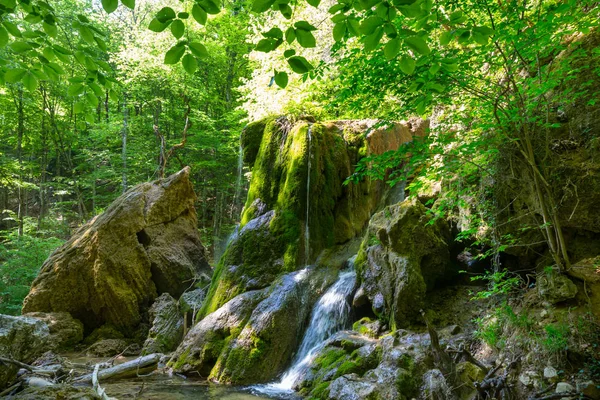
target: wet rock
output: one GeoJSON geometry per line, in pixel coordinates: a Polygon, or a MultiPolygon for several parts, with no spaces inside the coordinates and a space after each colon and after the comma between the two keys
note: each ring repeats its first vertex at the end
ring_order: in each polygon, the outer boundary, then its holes
{"type": "Polygon", "coordinates": [[[576,285],[566,276],[555,270],[550,271],[545,271],[537,276],[537,286],[539,295],[547,301],[553,304],[572,299],[577,295],[578,290],[576,285]]]}
{"type": "Polygon", "coordinates": [[[376,385],[371,382],[360,380],[360,377],[356,374],[351,374],[342,376],[333,381],[329,387],[329,399],[342,400],[360,400],[372,398],[377,398],[376,385]]]}
{"type": "Polygon", "coordinates": [[[372,304],[376,314],[389,318],[393,326],[400,327],[408,323],[417,316],[424,303],[425,294],[444,274],[449,254],[447,242],[449,232],[446,223],[440,220],[433,224],[428,223],[430,219],[424,206],[416,200],[406,200],[401,203],[386,208],[372,217],[369,226],[367,236],[356,261],[357,269],[360,273],[364,288],[372,304]]]}
{"type": "Polygon", "coordinates": [[[195,314],[201,307],[202,303],[206,296],[206,289],[199,288],[194,290],[186,292],[182,294],[179,300],[179,307],[180,313],[190,312],[195,314]]]}
{"type": "Polygon", "coordinates": [[[95,217],[77,231],[70,240],[57,250],[46,260],[23,305],[23,312],[68,312],[83,323],[87,331],[108,323],[127,335],[131,335],[141,321],[143,311],[149,307],[158,294],[167,292],[178,298],[187,287],[190,280],[203,276],[208,280],[211,272],[199,239],[194,204],[196,198],[189,177],[190,171],[188,167],[167,178],[133,187],[112,203],[105,212],[95,217]]]}
{"type": "Polygon", "coordinates": [[[301,339],[302,330],[313,306],[321,293],[332,283],[336,276],[335,271],[324,269],[306,268],[300,271],[284,275],[269,289],[267,297],[257,305],[249,319],[237,337],[230,342],[212,372],[210,376],[222,383],[235,384],[246,384],[273,380],[288,364],[301,339]]]}
{"type": "Polygon", "coordinates": [[[541,386],[541,378],[538,372],[529,370],[531,371],[525,371],[520,374],[518,379],[520,383],[529,388],[537,388],[541,386]]]}
{"type": "Polygon", "coordinates": [[[459,379],[463,384],[460,388],[460,397],[463,399],[468,399],[473,398],[476,393],[475,383],[480,382],[485,378],[485,374],[480,368],[473,364],[465,361],[466,362],[461,362],[456,365],[456,372],[459,379]]]}
{"type": "Polygon", "coordinates": [[[183,318],[180,313],[177,301],[167,293],[160,295],[152,306],[149,311],[149,318],[152,322],[152,326],[149,331],[148,337],[144,343],[143,350],[144,354],[161,353],[166,353],[174,350],[181,341],[183,336],[183,318]]]}
{"type": "Polygon", "coordinates": [[[127,340],[121,339],[105,339],[99,341],[95,343],[87,349],[86,354],[90,357],[112,357],[122,353],[128,348],[130,344],[127,340]]]}
{"type": "Polygon", "coordinates": [[[36,312],[25,314],[26,316],[38,319],[45,322],[48,325],[50,333],[50,340],[49,342],[54,350],[62,350],[71,348],[82,341],[84,332],[82,323],[74,318],[67,312],[61,312],[47,313],[36,312]]]}
{"type": "Polygon", "coordinates": [[[198,372],[202,377],[207,377],[220,356],[227,343],[240,332],[257,304],[267,296],[266,290],[245,292],[231,300],[223,306],[203,319],[193,327],[176,350],[168,364],[175,372],[184,373],[198,372]]]}
{"type": "Polygon", "coordinates": [[[426,372],[423,376],[422,385],[420,389],[420,398],[424,400],[446,400],[455,399],[455,398],[445,378],[439,369],[433,369],[426,372]]]}
{"type": "MultiPolygon", "coordinates": [[[[0,356],[27,363],[31,363],[43,353],[49,349],[50,332],[48,327],[44,322],[34,318],[19,316],[10,316],[0,314],[0,356]]],[[[16,376],[19,368],[12,364],[8,364],[0,363],[0,389],[6,387],[16,376]]]]}
{"type": "Polygon", "coordinates": [[[364,317],[358,321],[353,324],[353,330],[358,332],[362,335],[367,336],[373,338],[377,338],[382,329],[382,322],[378,320],[374,320],[374,321],[367,317],[364,317]]]}

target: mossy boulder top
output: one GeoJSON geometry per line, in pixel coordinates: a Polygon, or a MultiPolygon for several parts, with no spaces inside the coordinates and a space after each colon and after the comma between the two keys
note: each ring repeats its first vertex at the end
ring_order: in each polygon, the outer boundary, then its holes
{"type": "Polygon", "coordinates": [[[196,198],[189,177],[190,169],[186,168],[167,178],[135,186],[118,198],[101,214],[95,217],[79,229],[70,240],[52,254],[44,263],[23,305],[23,312],[51,312],[64,311],[83,322],[86,333],[104,324],[111,324],[126,335],[130,335],[142,321],[142,316],[159,294],[168,293],[177,298],[184,292],[191,279],[202,277],[209,279],[211,271],[198,235],[196,214],[194,204],[196,198]]]}

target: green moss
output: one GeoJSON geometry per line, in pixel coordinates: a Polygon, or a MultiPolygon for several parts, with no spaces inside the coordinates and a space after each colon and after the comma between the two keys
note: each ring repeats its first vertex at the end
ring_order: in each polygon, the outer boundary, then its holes
{"type": "Polygon", "coordinates": [[[329,390],[330,382],[320,382],[310,393],[310,398],[312,398],[322,400],[327,399],[329,396],[329,390]]]}
{"type": "Polygon", "coordinates": [[[335,348],[330,348],[322,354],[317,357],[315,361],[315,369],[322,370],[326,369],[340,359],[346,356],[347,354],[343,349],[335,348]]]}
{"type": "Polygon", "coordinates": [[[241,144],[243,148],[243,160],[246,165],[252,166],[254,163],[258,154],[265,129],[266,126],[273,118],[267,118],[265,119],[251,123],[244,128],[241,137],[241,144]]]}
{"type": "Polygon", "coordinates": [[[371,319],[367,317],[363,317],[363,318],[353,324],[353,330],[361,334],[362,335],[374,338],[377,337],[377,332],[373,331],[372,327],[368,326],[374,322],[371,319]]]}
{"type": "Polygon", "coordinates": [[[179,356],[175,362],[171,361],[167,364],[167,366],[172,368],[175,370],[179,370],[187,363],[190,352],[190,348],[188,348],[179,356]]]}

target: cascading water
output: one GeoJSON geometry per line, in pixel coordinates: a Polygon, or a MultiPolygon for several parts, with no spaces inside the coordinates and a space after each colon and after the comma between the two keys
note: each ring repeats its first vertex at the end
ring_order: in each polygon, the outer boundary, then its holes
{"type": "Polygon", "coordinates": [[[237,175],[235,191],[234,204],[234,208],[235,212],[240,212],[241,207],[240,202],[241,198],[242,184],[243,160],[243,151],[242,142],[240,136],[238,156],[237,175]]]}
{"type": "Polygon", "coordinates": [[[354,289],[356,278],[354,270],[341,272],[338,279],[324,294],[313,308],[309,325],[306,331],[299,349],[290,368],[284,374],[280,382],[254,388],[260,392],[273,395],[283,392],[291,392],[294,386],[317,355],[324,342],[335,333],[347,327],[349,320],[351,307],[348,302],[348,298],[354,289]]]}
{"type": "Polygon", "coordinates": [[[308,159],[307,164],[306,196],[306,206],[305,229],[305,233],[304,237],[305,241],[305,264],[308,265],[309,264],[310,250],[310,237],[309,222],[310,200],[310,187],[311,165],[311,145],[312,133],[311,131],[312,127],[310,124],[307,131],[307,155],[308,159]]]}

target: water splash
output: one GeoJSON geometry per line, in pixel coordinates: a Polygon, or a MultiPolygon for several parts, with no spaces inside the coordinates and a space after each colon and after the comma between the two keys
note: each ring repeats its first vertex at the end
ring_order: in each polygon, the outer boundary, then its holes
{"type": "Polygon", "coordinates": [[[311,149],[312,129],[312,125],[309,125],[307,132],[307,155],[308,159],[307,164],[306,196],[306,205],[305,228],[305,233],[304,237],[305,241],[305,264],[308,265],[310,257],[310,235],[309,222],[310,200],[310,188],[311,166],[311,149]]]}
{"type": "Polygon", "coordinates": [[[284,374],[280,382],[253,388],[258,392],[273,395],[287,392],[291,393],[294,386],[304,373],[308,369],[327,339],[337,332],[348,327],[351,308],[348,299],[355,286],[356,276],[354,270],[342,272],[335,283],[329,288],[314,307],[312,311],[310,323],[306,331],[299,349],[290,367],[284,374]]]}

